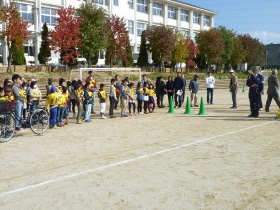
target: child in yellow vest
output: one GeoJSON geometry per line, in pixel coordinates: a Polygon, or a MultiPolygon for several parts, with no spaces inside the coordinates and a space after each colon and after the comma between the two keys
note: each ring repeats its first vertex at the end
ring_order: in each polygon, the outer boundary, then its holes
{"type": "Polygon", "coordinates": [[[50,108],[50,119],[49,117],[50,123],[50,128],[56,128],[57,112],[58,106],[56,90],[56,87],[52,86],[50,89],[50,94],[48,94],[47,99],[45,104],[45,108],[51,107],[50,108]]]}
{"type": "Polygon", "coordinates": [[[63,122],[62,124],[62,120],[64,113],[65,109],[65,105],[66,101],[64,95],[63,96],[62,92],[58,91],[56,92],[57,96],[57,101],[58,105],[57,112],[57,126],[60,127],[64,126],[63,122]]]}
{"type": "Polygon", "coordinates": [[[68,107],[68,103],[70,103],[70,99],[68,93],[67,94],[68,88],[64,86],[62,88],[62,94],[64,97],[65,102],[64,104],[64,108],[63,117],[67,118],[66,119],[65,123],[64,124],[64,125],[68,125],[69,124],[68,120],[69,112],[68,107]]]}
{"type": "Polygon", "coordinates": [[[134,85],[135,84],[131,83],[129,85],[130,92],[129,101],[129,112],[130,116],[137,116],[136,109],[135,98],[134,94],[135,96],[134,91],[134,85]],[[133,113],[131,112],[131,108],[133,105],[133,113]]]}
{"type": "Polygon", "coordinates": [[[149,84],[149,96],[148,109],[150,113],[154,112],[155,106],[154,96],[155,94],[154,88],[152,84],[149,84]]]}
{"type": "Polygon", "coordinates": [[[104,89],[105,86],[102,82],[100,85],[100,89],[98,93],[98,97],[100,101],[100,111],[101,117],[102,119],[106,119],[105,115],[103,114],[105,114],[106,106],[106,97],[107,99],[106,93],[104,89]]]}
{"type": "Polygon", "coordinates": [[[83,105],[85,108],[85,122],[92,122],[92,120],[90,118],[91,109],[93,97],[93,92],[91,91],[91,87],[90,83],[86,83],[84,87],[85,91],[84,89],[83,98],[83,105]]]}

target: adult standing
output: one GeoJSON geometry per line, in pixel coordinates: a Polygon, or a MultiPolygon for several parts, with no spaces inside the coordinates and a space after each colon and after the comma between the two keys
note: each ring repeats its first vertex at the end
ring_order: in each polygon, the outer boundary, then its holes
{"type": "Polygon", "coordinates": [[[118,105],[120,98],[120,93],[121,95],[120,90],[120,88],[122,84],[121,83],[119,79],[119,75],[115,75],[115,82],[116,86],[115,84],[116,90],[116,98],[117,98],[115,102],[115,109],[118,110],[118,105]]]}
{"type": "Polygon", "coordinates": [[[198,80],[199,76],[198,74],[195,74],[193,79],[190,81],[189,85],[189,89],[191,93],[191,108],[193,105],[193,100],[194,102],[194,106],[197,107],[199,106],[197,100],[198,102],[197,97],[197,96],[199,88],[199,84],[198,80]]]}
{"type": "Polygon", "coordinates": [[[185,88],[184,83],[184,81],[182,77],[182,73],[181,72],[177,72],[177,76],[174,80],[174,84],[175,98],[175,106],[174,108],[178,107],[179,108],[181,107],[182,103],[182,97],[183,89],[185,88]]]}
{"type": "Polygon", "coordinates": [[[19,122],[20,124],[23,108],[24,99],[20,94],[20,93],[22,81],[21,77],[17,74],[14,74],[12,77],[13,84],[12,85],[12,91],[16,104],[15,108],[15,112],[17,116],[15,120],[15,126],[17,131],[21,130],[23,129],[19,127],[19,122]]]}
{"type": "Polygon", "coordinates": [[[213,98],[214,88],[215,80],[214,76],[211,75],[211,72],[207,72],[206,82],[207,92],[207,103],[209,104],[213,104],[213,98]]]}
{"type": "Polygon", "coordinates": [[[149,83],[149,79],[147,77],[145,73],[144,75],[143,73],[141,82],[144,84],[145,83],[149,83]]]}
{"type": "Polygon", "coordinates": [[[166,93],[166,86],[163,80],[163,77],[160,76],[157,81],[156,84],[156,88],[157,100],[157,104],[159,108],[164,108],[163,102],[164,98],[164,96],[166,93]]]}
{"type": "Polygon", "coordinates": [[[251,114],[247,117],[258,117],[259,115],[260,104],[261,96],[263,93],[263,83],[262,76],[259,75],[257,69],[253,69],[253,73],[248,77],[246,84],[249,88],[249,95],[251,114]]]}
{"type": "MultiPolygon", "coordinates": [[[[260,75],[261,79],[263,82],[264,84],[264,76],[262,74],[261,69],[258,69],[258,74],[260,75]]],[[[262,96],[260,98],[260,109],[258,110],[262,111],[263,109],[262,96]]]]}
{"type": "MultiPolygon", "coordinates": [[[[185,88],[183,89],[182,98],[182,103],[184,103],[185,97],[185,88]]],[[[188,86],[187,85],[187,82],[185,78],[184,79],[184,74],[182,74],[182,78],[184,82],[184,87],[188,86]]]]}
{"type": "Polygon", "coordinates": [[[237,108],[237,97],[238,83],[238,79],[236,75],[235,74],[234,70],[230,70],[229,73],[231,76],[231,78],[229,86],[230,91],[232,96],[232,100],[233,104],[232,107],[229,107],[234,109],[237,108]]]}
{"type": "Polygon", "coordinates": [[[268,79],[267,81],[268,85],[267,94],[268,95],[267,98],[265,109],[266,112],[269,112],[269,108],[272,100],[273,98],[280,109],[279,89],[279,85],[277,75],[277,70],[272,70],[272,74],[271,75],[268,79]]]}
{"type": "Polygon", "coordinates": [[[88,76],[85,81],[85,83],[89,83],[90,85],[90,91],[91,91],[93,95],[93,99],[91,101],[92,104],[91,109],[91,113],[96,114],[94,111],[95,96],[95,92],[97,88],[96,83],[95,76],[93,72],[94,71],[88,71],[88,76]]]}
{"type": "Polygon", "coordinates": [[[166,88],[168,96],[168,102],[170,102],[170,100],[171,96],[173,100],[174,92],[174,82],[171,76],[170,77],[169,75],[168,80],[166,83],[166,88]]]}

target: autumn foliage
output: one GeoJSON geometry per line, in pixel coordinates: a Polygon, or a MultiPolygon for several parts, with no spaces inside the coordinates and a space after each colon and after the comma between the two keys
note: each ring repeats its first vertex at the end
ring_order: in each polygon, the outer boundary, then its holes
{"type": "Polygon", "coordinates": [[[50,31],[50,37],[49,42],[51,49],[55,51],[55,53],[59,52],[62,56],[62,61],[66,64],[70,63],[71,62],[75,62],[79,52],[77,48],[82,45],[82,40],[78,37],[81,33],[80,28],[81,23],[82,24],[83,20],[80,18],[75,17],[75,10],[73,7],[69,6],[68,8],[61,8],[57,10],[57,14],[60,16],[55,20],[57,21],[57,25],[55,26],[54,30],[50,31]]]}
{"type": "Polygon", "coordinates": [[[186,41],[186,45],[189,53],[186,59],[186,67],[189,68],[193,69],[194,68],[197,66],[196,62],[194,60],[199,53],[199,49],[198,48],[192,39],[187,39],[186,41]]]}
{"type": "Polygon", "coordinates": [[[112,66],[113,62],[115,62],[120,61],[124,63],[128,63],[128,59],[127,48],[130,44],[129,41],[129,37],[124,18],[120,18],[114,15],[112,18],[108,19],[107,22],[107,26],[109,29],[109,40],[108,42],[109,46],[106,51],[106,64],[112,66]]]}
{"type": "Polygon", "coordinates": [[[28,40],[30,33],[28,30],[28,22],[23,20],[23,18],[21,18],[17,8],[15,2],[11,1],[8,5],[5,5],[1,8],[0,13],[0,21],[2,24],[2,31],[0,35],[0,38],[5,41],[8,47],[8,67],[7,72],[11,71],[11,63],[15,50],[15,49],[20,48],[22,47],[24,42],[28,40]]]}

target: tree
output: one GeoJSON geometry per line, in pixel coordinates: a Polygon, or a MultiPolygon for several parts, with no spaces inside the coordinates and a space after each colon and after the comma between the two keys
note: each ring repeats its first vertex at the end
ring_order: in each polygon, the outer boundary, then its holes
{"type": "Polygon", "coordinates": [[[123,62],[123,64],[125,67],[132,66],[134,65],[134,61],[132,53],[132,49],[130,48],[133,46],[129,45],[126,47],[127,58],[125,62],[123,62]]]}
{"type": "Polygon", "coordinates": [[[224,52],[224,45],[221,32],[216,29],[212,28],[210,30],[206,31],[201,31],[196,37],[196,42],[200,52],[200,56],[207,62],[208,66],[211,66],[211,64],[216,64],[221,62],[222,58],[223,57],[221,57],[224,52]]]}
{"type": "Polygon", "coordinates": [[[245,62],[247,62],[248,66],[248,71],[252,66],[257,65],[263,65],[263,63],[265,59],[265,48],[263,44],[258,41],[260,40],[252,38],[249,34],[245,34],[243,35],[239,35],[238,37],[240,40],[242,44],[246,54],[245,58],[245,62]]]}
{"type": "Polygon", "coordinates": [[[176,39],[172,28],[170,28],[164,25],[156,26],[154,25],[147,28],[146,33],[146,37],[148,42],[147,46],[149,51],[152,52],[153,55],[156,60],[160,61],[160,70],[162,73],[162,71],[164,67],[164,62],[171,62],[171,58],[172,56],[171,52],[173,51],[176,39]]]}
{"type": "Polygon", "coordinates": [[[49,39],[48,36],[49,36],[48,27],[46,23],[44,23],[42,28],[41,39],[41,44],[40,51],[38,55],[38,59],[40,64],[46,65],[46,63],[50,60],[51,54],[51,53],[48,40],[49,39]]]}
{"type": "Polygon", "coordinates": [[[26,65],[26,60],[24,54],[24,50],[23,46],[20,47],[15,49],[13,56],[12,63],[14,65],[26,65]]]}
{"type": "Polygon", "coordinates": [[[148,59],[147,46],[146,42],[145,31],[143,31],[141,35],[140,51],[139,54],[137,61],[137,65],[141,67],[144,67],[148,65],[148,59]]]}
{"type": "Polygon", "coordinates": [[[84,20],[80,27],[81,32],[80,36],[81,40],[83,40],[83,44],[80,47],[80,49],[87,60],[89,68],[92,64],[92,60],[96,60],[95,56],[98,55],[99,51],[107,48],[108,42],[108,36],[109,32],[108,28],[106,24],[106,18],[107,14],[105,10],[101,7],[96,6],[96,5],[91,3],[91,1],[87,1],[81,5],[77,10],[77,15],[84,20]]]}
{"type": "Polygon", "coordinates": [[[0,13],[0,20],[2,27],[2,31],[0,35],[0,39],[5,40],[5,42],[8,48],[8,65],[7,72],[11,72],[11,63],[16,49],[21,48],[23,44],[23,42],[28,40],[28,37],[30,33],[28,30],[28,22],[23,20],[23,18],[21,18],[15,3],[16,2],[10,1],[8,5],[5,5],[1,8],[0,13]]]}
{"type": "Polygon", "coordinates": [[[110,30],[108,44],[109,42],[109,44],[106,51],[106,64],[112,66],[113,62],[117,63],[120,61],[124,63],[127,62],[127,57],[128,57],[126,49],[127,46],[130,46],[129,39],[128,30],[127,32],[126,24],[124,20],[124,18],[120,18],[115,15],[113,17],[107,20],[107,26],[110,30]]]}
{"type": "Polygon", "coordinates": [[[59,17],[56,19],[57,23],[57,24],[54,29],[55,30],[50,31],[50,35],[51,39],[49,39],[49,43],[51,47],[51,49],[55,51],[55,53],[59,52],[62,56],[62,61],[66,64],[66,68],[67,70],[67,65],[71,60],[71,62],[75,62],[77,57],[79,53],[80,52],[75,49],[82,45],[82,40],[78,37],[81,33],[80,28],[80,26],[83,22],[81,18],[77,17],[75,17],[75,9],[71,6],[67,7],[69,8],[61,8],[57,10],[57,13],[59,17]]]}
{"type": "Polygon", "coordinates": [[[187,48],[189,52],[189,56],[187,57],[186,58],[186,66],[187,68],[191,68],[192,69],[196,67],[197,65],[195,61],[195,59],[199,53],[199,49],[198,48],[192,39],[187,39],[186,42],[187,48]]]}
{"type": "Polygon", "coordinates": [[[230,62],[232,66],[236,69],[236,67],[242,64],[243,63],[244,63],[246,55],[246,52],[243,47],[241,40],[240,41],[239,37],[235,37],[234,40],[234,49],[231,56],[230,62]]]}
{"type": "Polygon", "coordinates": [[[221,56],[222,60],[221,61],[222,64],[225,64],[225,69],[229,69],[231,57],[234,49],[235,32],[232,31],[234,30],[229,30],[227,29],[223,26],[220,26],[216,29],[221,32],[223,42],[224,46],[224,52],[221,56]]]}
{"type": "Polygon", "coordinates": [[[181,63],[183,63],[185,62],[187,57],[189,57],[190,53],[189,48],[188,50],[186,39],[184,35],[178,31],[176,31],[175,36],[176,41],[175,44],[174,48],[172,52],[172,61],[175,65],[179,63],[180,63],[180,69],[181,67],[181,63]]]}

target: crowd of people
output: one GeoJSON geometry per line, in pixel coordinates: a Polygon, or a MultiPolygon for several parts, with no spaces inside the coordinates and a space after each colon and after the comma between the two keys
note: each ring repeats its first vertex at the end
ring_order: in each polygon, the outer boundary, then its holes
{"type": "MultiPolygon", "coordinates": [[[[49,110],[50,118],[50,128],[62,127],[69,124],[69,113],[72,112],[73,116],[76,120],[76,124],[88,123],[91,122],[91,113],[96,114],[95,109],[96,95],[99,100],[100,106],[100,117],[106,120],[106,106],[108,98],[109,100],[109,118],[116,118],[114,110],[122,109],[120,117],[125,118],[129,116],[134,116],[153,113],[156,106],[159,108],[164,108],[164,96],[167,95],[170,106],[171,99],[175,101],[174,108],[180,108],[185,99],[185,90],[187,86],[187,82],[181,72],[177,72],[177,77],[173,80],[170,75],[167,82],[163,82],[163,77],[158,77],[154,86],[145,74],[136,85],[127,77],[121,81],[118,75],[110,80],[109,92],[105,92],[105,84],[100,83],[98,87],[93,71],[89,71],[88,76],[85,81],[79,80],[67,81],[63,78],[60,78],[56,87],[55,80],[50,78],[46,87],[46,100],[44,107],[49,110]]],[[[20,123],[20,119],[26,119],[26,113],[38,107],[42,96],[41,92],[36,84],[36,80],[34,79],[27,81],[16,73],[11,79],[5,79],[3,87],[0,87],[0,101],[15,101],[15,114],[20,118],[16,118],[16,130],[21,130],[20,123]]],[[[254,69],[252,74],[247,78],[247,85],[250,89],[249,96],[251,111],[250,117],[258,117],[261,104],[261,96],[263,93],[264,79],[258,70],[254,69]]],[[[268,80],[268,98],[265,109],[269,113],[269,107],[273,97],[280,108],[278,89],[277,71],[273,70],[271,76],[268,80]]],[[[191,94],[190,106],[198,107],[199,75],[195,74],[193,78],[188,84],[188,88],[191,94]]],[[[231,108],[237,108],[237,101],[238,79],[233,70],[230,71],[231,77],[229,87],[232,97],[233,104],[231,108]]],[[[207,102],[210,106],[213,103],[215,79],[209,71],[205,80],[207,91],[207,102]]]]}

